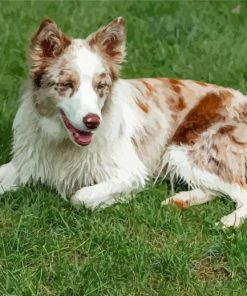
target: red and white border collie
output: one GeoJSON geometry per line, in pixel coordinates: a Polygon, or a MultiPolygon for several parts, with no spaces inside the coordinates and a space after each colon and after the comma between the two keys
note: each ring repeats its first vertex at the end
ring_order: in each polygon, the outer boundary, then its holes
{"type": "Polygon", "coordinates": [[[238,227],[247,216],[247,97],[236,90],[194,81],[163,78],[155,78],[123,80],[119,78],[120,64],[124,61],[126,35],[123,17],[119,17],[107,26],[100,29],[85,39],[71,39],[64,34],[51,19],[45,19],[32,39],[29,53],[31,78],[13,124],[13,158],[9,163],[0,167],[0,194],[23,185],[39,181],[54,188],[64,197],[69,197],[73,205],[84,205],[91,209],[112,204],[120,197],[144,186],[148,178],[163,176],[177,177],[187,182],[191,191],[181,192],[164,201],[163,205],[171,203],[183,208],[213,200],[215,194],[229,195],[237,205],[237,209],[229,215],[222,218],[223,227],[238,227]]]}

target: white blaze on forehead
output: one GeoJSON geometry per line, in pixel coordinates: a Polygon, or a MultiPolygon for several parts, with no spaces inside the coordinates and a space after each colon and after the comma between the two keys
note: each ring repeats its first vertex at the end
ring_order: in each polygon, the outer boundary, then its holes
{"type": "Polygon", "coordinates": [[[93,77],[95,73],[100,73],[104,71],[104,67],[103,66],[101,57],[96,53],[92,52],[88,46],[87,45],[85,41],[78,39],[74,39],[70,47],[70,51],[68,52],[68,56],[71,62],[76,65],[78,71],[82,79],[88,77],[92,78],[93,77]]]}
{"type": "Polygon", "coordinates": [[[72,70],[74,69],[78,74],[80,79],[80,83],[78,89],[73,96],[68,99],[61,101],[60,106],[68,118],[72,125],[78,129],[85,129],[83,122],[83,118],[90,113],[97,114],[101,119],[101,109],[102,105],[100,99],[95,91],[93,87],[93,80],[94,76],[101,73],[105,71],[103,64],[102,58],[96,53],[92,52],[88,46],[85,41],[79,39],[75,39],[69,47],[67,52],[65,56],[70,66],[68,67],[72,70]]]}

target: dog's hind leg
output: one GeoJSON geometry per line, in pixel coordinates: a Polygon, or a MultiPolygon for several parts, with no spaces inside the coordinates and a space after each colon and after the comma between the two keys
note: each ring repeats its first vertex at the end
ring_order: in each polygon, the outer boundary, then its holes
{"type": "Polygon", "coordinates": [[[247,205],[243,206],[242,206],[230,214],[223,217],[220,221],[223,225],[223,228],[233,227],[236,228],[240,227],[243,223],[244,221],[247,217],[247,205]]]}
{"type": "MultiPolygon", "coordinates": [[[[247,190],[242,190],[235,185],[232,185],[232,190],[229,190],[228,194],[232,199],[236,203],[237,209],[230,214],[225,216],[221,218],[220,222],[223,224],[223,228],[233,227],[238,228],[244,221],[247,217],[247,190]]],[[[172,204],[180,208],[185,209],[193,205],[197,205],[205,203],[214,199],[216,197],[209,192],[199,189],[189,191],[185,192],[180,192],[173,196],[174,197],[169,198],[162,202],[162,205],[172,204]]]]}
{"type": "Polygon", "coordinates": [[[175,195],[167,199],[162,202],[162,205],[166,205],[173,204],[180,208],[187,208],[194,205],[198,205],[203,204],[214,199],[216,197],[208,191],[200,189],[195,189],[193,190],[180,192],[175,194],[175,195]]]}
{"type": "Polygon", "coordinates": [[[202,203],[212,199],[213,194],[223,195],[227,195],[236,203],[237,209],[231,214],[222,218],[223,227],[239,227],[247,216],[247,159],[247,138],[245,134],[247,129],[246,125],[232,123],[231,125],[223,125],[217,126],[203,134],[193,146],[185,145],[171,145],[168,149],[166,156],[166,160],[173,174],[184,180],[190,186],[196,190],[198,189],[202,191],[193,191],[191,197],[184,193],[178,194],[179,200],[174,197],[170,200],[175,200],[174,204],[181,204],[182,207],[186,207],[186,201],[190,204],[202,203]],[[205,191],[212,194],[207,197],[203,192],[205,191]]]}
{"type": "Polygon", "coordinates": [[[178,193],[174,196],[164,201],[162,204],[167,204],[172,203],[182,208],[186,208],[192,205],[204,203],[214,198],[214,193],[218,193],[221,195],[228,195],[236,203],[237,209],[232,213],[222,218],[221,221],[223,228],[232,227],[239,227],[247,217],[247,190],[235,183],[229,183],[224,181],[217,175],[208,171],[206,167],[203,169],[195,165],[190,159],[189,155],[190,151],[188,147],[178,146],[172,146],[169,152],[170,165],[174,171],[176,169],[176,174],[191,186],[198,188],[191,191],[178,193]]]}
{"type": "Polygon", "coordinates": [[[247,217],[247,191],[246,189],[242,189],[238,186],[234,184],[230,190],[229,190],[228,194],[236,204],[237,208],[237,209],[228,215],[225,216],[221,218],[220,222],[223,224],[223,228],[233,227],[237,228],[242,225],[242,224],[247,217]]]}
{"type": "Polygon", "coordinates": [[[12,162],[10,162],[1,166],[0,167],[0,194],[2,194],[7,191],[14,190],[17,188],[18,184],[18,177],[15,166],[14,165],[12,162]]]}

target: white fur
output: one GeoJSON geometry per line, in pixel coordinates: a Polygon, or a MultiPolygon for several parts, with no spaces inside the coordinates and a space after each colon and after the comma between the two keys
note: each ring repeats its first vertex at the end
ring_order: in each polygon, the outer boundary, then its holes
{"type": "Polygon", "coordinates": [[[134,100],[126,95],[129,91],[127,82],[119,80],[113,89],[114,97],[109,115],[105,116],[99,129],[95,132],[92,143],[86,147],[78,147],[69,140],[65,141],[66,133],[64,128],[60,121],[53,127],[56,121],[49,125],[49,120],[41,120],[40,115],[35,111],[28,91],[23,97],[23,101],[17,113],[14,123],[13,164],[18,172],[19,178],[19,183],[23,185],[33,181],[35,182],[40,181],[55,188],[65,197],[69,197],[75,190],[85,186],[91,186],[81,189],[73,198],[73,202],[77,203],[76,198],[80,203],[84,203],[89,207],[96,207],[87,202],[88,195],[84,192],[90,192],[91,200],[93,195],[95,200],[94,205],[101,203],[101,199],[105,199],[105,192],[107,192],[107,200],[114,198],[116,193],[127,192],[144,185],[147,176],[145,167],[137,155],[131,141],[131,137],[140,127],[136,119],[138,115],[134,100]],[[104,183],[104,191],[100,190],[98,185],[92,186],[93,184],[104,183]],[[60,139],[58,135],[60,129],[60,139]]]}

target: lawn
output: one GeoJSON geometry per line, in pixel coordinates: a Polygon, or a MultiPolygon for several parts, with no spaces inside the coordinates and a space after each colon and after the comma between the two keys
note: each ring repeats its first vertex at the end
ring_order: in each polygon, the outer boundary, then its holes
{"type": "MultiPolygon", "coordinates": [[[[0,295],[6,296],[53,295],[71,296],[76,295],[144,295],[148,296],[157,295],[177,296],[213,295],[247,295],[247,223],[238,231],[233,230],[223,231],[215,226],[215,222],[233,209],[234,205],[227,199],[218,199],[208,204],[182,211],[172,207],[161,208],[160,202],[171,194],[169,183],[163,182],[154,186],[150,183],[143,192],[138,194],[131,202],[92,212],[84,209],[80,211],[74,209],[50,189],[39,186],[24,188],[12,193],[7,193],[0,199],[0,295]]],[[[0,60],[0,164],[5,163],[10,157],[11,125],[18,106],[19,90],[23,80],[27,77],[26,50],[30,36],[44,16],[52,17],[68,35],[83,37],[120,15],[124,16],[127,22],[128,36],[128,57],[123,70],[123,77],[139,77],[162,76],[196,79],[232,87],[247,92],[247,4],[235,1],[158,1],[149,1],[33,1],[29,2],[15,1],[1,1],[0,24],[1,31],[0,60]],[[240,9],[232,11],[240,3],[240,9]]]]}

